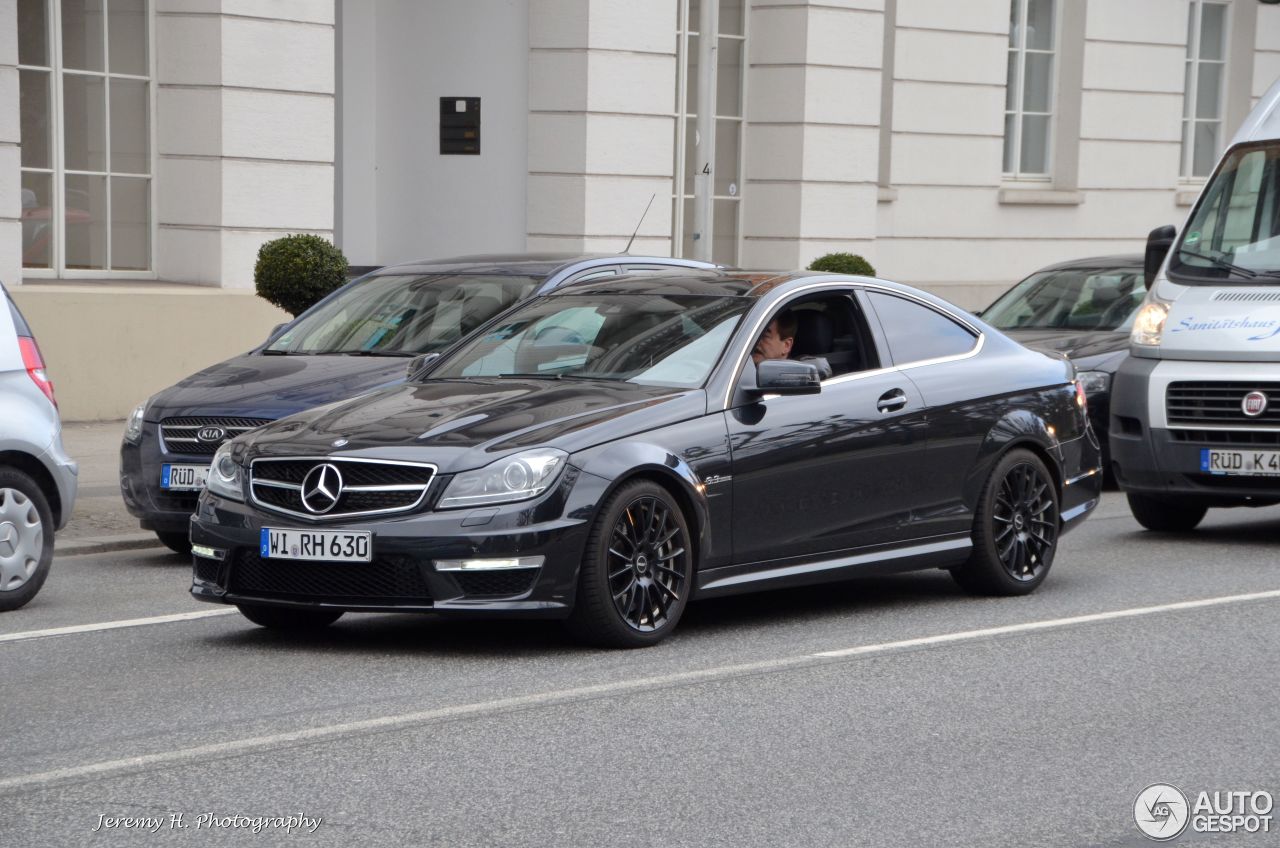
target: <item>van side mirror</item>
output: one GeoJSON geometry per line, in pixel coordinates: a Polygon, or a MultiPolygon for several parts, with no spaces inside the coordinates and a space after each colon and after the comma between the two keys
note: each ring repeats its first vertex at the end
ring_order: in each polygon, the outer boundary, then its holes
{"type": "Polygon", "coordinates": [[[817,367],[811,363],[791,360],[762,360],[757,367],[757,380],[756,387],[760,392],[787,395],[815,394],[820,392],[820,375],[817,367]]]}
{"type": "Polygon", "coordinates": [[[439,352],[433,352],[420,355],[415,357],[410,361],[406,371],[408,379],[412,379],[441,356],[439,352]]]}
{"type": "Polygon", "coordinates": [[[1172,246],[1177,234],[1176,226],[1166,225],[1152,230],[1149,234],[1145,250],[1144,267],[1145,286],[1149,289],[1152,285],[1161,265],[1172,246]]]}

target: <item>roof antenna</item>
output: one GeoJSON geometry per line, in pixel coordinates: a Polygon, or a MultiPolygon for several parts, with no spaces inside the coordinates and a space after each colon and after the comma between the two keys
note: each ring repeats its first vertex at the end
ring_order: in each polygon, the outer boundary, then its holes
{"type": "Polygon", "coordinates": [[[657,197],[655,192],[651,197],[631,237],[624,249],[623,254],[629,254],[629,251],[641,225],[651,206],[653,201],[657,197]]]}

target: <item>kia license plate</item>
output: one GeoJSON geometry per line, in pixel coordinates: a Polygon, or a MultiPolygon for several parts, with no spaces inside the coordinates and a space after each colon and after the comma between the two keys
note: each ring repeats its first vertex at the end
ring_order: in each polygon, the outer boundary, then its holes
{"type": "Polygon", "coordinates": [[[170,491],[199,491],[205,488],[210,469],[209,465],[191,465],[169,464],[162,464],[161,488],[170,491]]]}
{"type": "Polygon", "coordinates": [[[264,528],[260,532],[260,556],[264,559],[280,559],[335,562],[371,562],[371,533],[318,530],[264,528]]]}
{"type": "Polygon", "coordinates": [[[1203,448],[1201,452],[1201,471],[1217,475],[1262,476],[1280,476],[1280,451],[1226,450],[1203,448]]]}

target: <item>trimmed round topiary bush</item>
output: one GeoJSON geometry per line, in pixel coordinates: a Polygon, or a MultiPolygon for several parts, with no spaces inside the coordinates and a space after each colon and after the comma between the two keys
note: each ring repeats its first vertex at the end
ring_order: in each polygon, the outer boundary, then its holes
{"type": "Polygon", "coordinates": [[[256,291],[259,296],[296,316],[345,283],[348,262],[341,250],[321,236],[309,234],[292,234],[263,244],[259,250],[254,273],[256,291]]]}
{"type": "Polygon", "coordinates": [[[860,255],[848,253],[830,253],[816,259],[809,265],[808,270],[864,276],[876,276],[875,268],[860,255]]]}

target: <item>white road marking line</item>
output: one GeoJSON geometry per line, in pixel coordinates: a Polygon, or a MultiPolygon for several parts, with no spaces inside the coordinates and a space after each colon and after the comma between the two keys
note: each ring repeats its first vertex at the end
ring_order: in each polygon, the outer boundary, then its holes
{"type": "Polygon", "coordinates": [[[231,614],[238,612],[235,608],[219,609],[165,615],[143,618],[111,621],[91,624],[60,627],[41,630],[25,631],[7,634],[0,634],[0,643],[69,635],[158,624],[188,621],[231,614]]]}
{"type": "Polygon", "coordinates": [[[947,644],[1009,634],[1067,628],[1077,625],[1256,601],[1280,599],[1280,589],[1261,592],[1126,609],[998,627],[971,630],[925,638],[888,642],[743,664],[587,686],[414,712],[211,744],[0,779],[0,794],[67,781],[140,771],[153,766],[179,764],[343,737],[357,734],[390,730],[456,718],[469,717],[654,689],[827,664],[831,661],[922,646],[947,644]]]}

